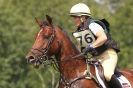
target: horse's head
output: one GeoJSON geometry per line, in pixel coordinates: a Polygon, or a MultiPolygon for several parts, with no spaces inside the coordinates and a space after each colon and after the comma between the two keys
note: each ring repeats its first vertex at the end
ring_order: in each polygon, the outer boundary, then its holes
{"type": "Polygon", "coordinates": [[[56,39],[55,30],[54,25],[53,27],[51,16],[50,18],[47,14],[46,17],[47,20],[45,21],[41,21],[41,22],[36,19],[36,20],[40,27],[40,30],[37,35],[34,43],[30,51],[27,55],[26,58],[28,62],[33,64],[35,67],[39,67],[39,65],[43,63],[44,60],[46,60],[52,55],[58,52],[57,50],[59,50],[56,48],[59,48],[58,42],[57,40],[59,39],[56,39]]]}

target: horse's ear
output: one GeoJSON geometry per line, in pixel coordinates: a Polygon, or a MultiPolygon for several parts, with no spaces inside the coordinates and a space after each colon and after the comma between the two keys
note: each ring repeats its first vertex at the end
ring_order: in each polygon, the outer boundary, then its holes
{"type": "Polygon", "coordinates": [[[52,18],[48,15],[46,15],[46,20],[47,18],[48,23],[52,25],[52,18]]]}
{"type": "Polygon", "coordinates": [[[40,20],[35,17],[35,20],[39,26],[40,28],[42,24],[40,20]]]}

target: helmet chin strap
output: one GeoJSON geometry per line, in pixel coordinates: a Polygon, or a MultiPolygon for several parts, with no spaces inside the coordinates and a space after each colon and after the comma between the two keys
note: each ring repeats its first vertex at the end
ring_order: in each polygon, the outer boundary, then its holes
{"type": "Polygon", "coordinates": [[[84,18],[81,17],[80,20],[81,22],[79,26],[80,26],[82,30],[85,20],[84,19],[84,18]]]}

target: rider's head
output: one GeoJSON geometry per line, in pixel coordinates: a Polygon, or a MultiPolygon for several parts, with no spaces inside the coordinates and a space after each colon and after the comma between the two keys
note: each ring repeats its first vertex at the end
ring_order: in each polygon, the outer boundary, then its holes
{"type": "Polygon", "coordinates": [[[85,4],[83,3],[79,3],[73,6],[72,7],[70,11],[70,17],[71,15],[74,19],[74,22],[76,26],[80,26],[82,22],[83,23],[89,16],[90,18],[91,14],[89,7],[85,4]]]}

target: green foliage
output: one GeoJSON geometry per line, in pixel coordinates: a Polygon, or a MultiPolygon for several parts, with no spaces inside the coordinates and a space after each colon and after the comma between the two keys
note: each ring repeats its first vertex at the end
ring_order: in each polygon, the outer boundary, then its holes
{"type": "MultiPolygon", "coordinates": [[[[47,67],[43,67],[43,66],[38,69],[34,69],[33,67],[26,63],[25,57],[28,51],[31,47],[34,41],[34,36],[38,31],[38,25],[35,23],[34,18],[36,17],[42,19],[44,19],[46,14],[50,15],[53,17],[54,23],[55,24],[59,25],[71,35],[71,32],[74,31],[75,27],[74,27],[72,22],[72,18],[70,18],[68,14],[71,7],[73,5],[80,2],[83,2],[90,6],[92,13],[95,18],[103,18],[103,17],[108,19],[111,25],[111,32],[114,38],[114,39],[118,41],[121,47],[121,51],[119,57],[119,66],[122,67],[126,67],[130,68],[133,67],[132,63],[130,62],[133,62],[132,56],[133,58],[133,51],[132,47],[133,41],[132,37],[133,29],[132,31],[133,25],[132,19],[133,9],[133,5],[132,7],[133,1],[131,0],[125,1],[119,0],[117,4],[121,1],[122,5],[118,8],[114,14],[111,14],[107,7],[106,6],[97,4],[94,0],[41,0],[0,0],[0,88],[55,88],[57,84],[58,80],[59,73],[49,66],[47,67]]],[[[115,0],[109,0],[113,2],[115,0]]]]}
{"type": "Polygon", "coordinates": [[[114,16],[113,20],[115,21],[112,26],[113,32],[112,34],[114,34],[114,38],[119,41],[119,42],[121,49],[120,57],[118,58],[120,58],[119,61],[120,61],[119,65],[122,67],[129,67],[129,68],[133,67],[133,65],[130,63],[133,62],[133,58],[132,60],[133,55],[132,52],[133,54],[133,49],[131,48],[133,48],[132,44],[133,44],[132,34],[133,32],[132,27],[133,29],[133,24],[132,20],[133,20],[132,16],[133,12],[133,5],[132,7],[133,2],[132,0],[128,0],[130,1],[124,3],[121,7],[121,8],[118,9],[116,13],[118,14],[114,16]]]}

